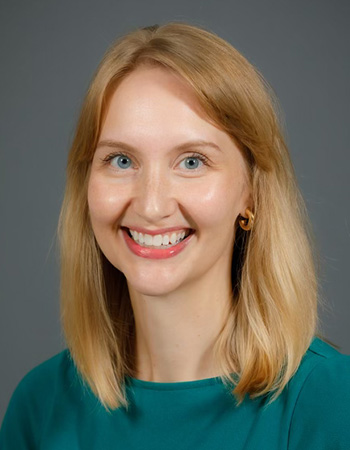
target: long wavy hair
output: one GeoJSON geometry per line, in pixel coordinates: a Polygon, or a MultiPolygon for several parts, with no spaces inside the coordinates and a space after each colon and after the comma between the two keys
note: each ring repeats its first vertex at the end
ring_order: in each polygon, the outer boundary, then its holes
{"type": "Polygon", "coordinates": [[[141,65],[159,65],[181,76],[190,83],[207,117],[233,138],[242,150],[248,167],[254,205],[255,220],[253,229],[246,233],[237,224],[232,265],[232,304],[226,321],[215,344],[215,355],[225,383],[232,383],[232,392],[240,403],[246,394],[253,398],[267,394],[274,400],[282,391],[297,369],[317,330],[317,286],[312,236],[305,206],[296,182],[294,171],[283,135],[278,106],[271,89],[256,69],[235,49],[227,42],[208,30],[185,23],[171,22],[137,29],[119,38],[106,53],[97,70],[85,98],[68,159],[66,188],[58,228],[61,256],[61,318],[68,349],[83,381],[94,393],[107,410],[128,406],[125,387],[125,376],[135,376],[135,324],[125,276],[106,259],[95,240],[90,221],[87,199],[87,189],[91,164],[110,97],[121,80],[141,65]]]}

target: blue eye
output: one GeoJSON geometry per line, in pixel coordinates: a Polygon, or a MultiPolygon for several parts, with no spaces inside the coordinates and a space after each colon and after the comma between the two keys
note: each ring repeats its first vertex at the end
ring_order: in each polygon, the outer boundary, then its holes
{"type": "Polygon", "coordinates": [[[187,157],[183,160],[185,163],[187,169],[195,170],[196,169],[199,167],[199,162],[203,165],[209,165],[208,158],[204,155],[197,153],[187,157]]]}
{"type": "Polygon", "coordinates": [[[188,157],[184,159],[186,167],[186,168],[191,169],[197,169],[200,161],[198,157],[188,157]]]}
{"type": "Polygon", "coordinates": [[[127,169],[130,167],[131,163],[131,162],[130,158],[125,155],[121,154],[113,156],[110,160],[110,162],[112,166],[122,169],[127,169]]]}

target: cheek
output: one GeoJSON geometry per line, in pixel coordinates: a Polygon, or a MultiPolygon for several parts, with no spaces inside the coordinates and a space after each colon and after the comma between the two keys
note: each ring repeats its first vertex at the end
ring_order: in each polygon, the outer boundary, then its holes
{"type": "Polygon", "coordinates": [[[123,209],[125,202],[119,190],[112,186],[101,182],[96,176],[91,176],[88,187],[88,204],[92,225],[103,225],[115,221],[120,215],[123,209]]]}
{"type": "Polygon", "coordinates": [[[212,182],[201,186],[193,186],[191,189],[191,194],[188,198],[188,209],[194,220],[199,222],[197,224],[205,227],[217,227],[221,228],[225,227],[232,228],[236,218],[240,212],[244,203],[242,183],[234,183],[228,179],[221,179],[219,180],[212,180],[212,182]]]}

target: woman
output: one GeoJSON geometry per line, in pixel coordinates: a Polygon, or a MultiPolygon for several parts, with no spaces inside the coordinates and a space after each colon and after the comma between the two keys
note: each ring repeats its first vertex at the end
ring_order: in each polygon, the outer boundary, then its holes
{"type": "Polygon", "coordinates": [[[68,349],[35,368],[22,380],[12,397],[0,434],[0,449],[110,449],[115,448],[170,449],[349,449],[350,360],[317,337],[317,285],[305,211],[273,104],[272,95],[260,75],[231,45],[205,30],[178,22],[136,30],[118,40],[107,52],[87,93],[68,161],[67,184],[60,220],[62,283],[62,318],[68,349]]]}

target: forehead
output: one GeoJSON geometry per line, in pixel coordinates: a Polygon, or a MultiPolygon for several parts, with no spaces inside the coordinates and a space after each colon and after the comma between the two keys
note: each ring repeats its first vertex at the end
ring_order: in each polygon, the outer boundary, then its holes
{"type": "Polygon", "coordinates": [[[214,142],[221,149],[224,157],[235,161],[246,171],[247,167],[244,160],[244,156],[236,141],[215,123],[202,108],[195,91],[185,79],[172,71],[162,67],[154,66],[141,66],[123,78],[111,95],[106,113],[99,140],[111,140],[122,141],[139,150],[156,156],[170,151],[174,148],[189,141],[201,140],[214,142]]]}
{"type": "MultiPolygon", "coordinates": [[[[111,96],[109,102],[107,114],[112,112],[116,116],[118,112],[118,108],[123,108],[119,115],[119,119],[122,119],[125,114],[132,113],[140,119],[151,118],[157,114],[166,121],[169,115],[179,115],[178,119],[179,121],[184,113],[188,119],[191,111],[192,120],[197,116],[203,118],[207,115],[201,107],[194,90],[184,78],[174,72],[162,67],[157,67],[141,66],[121,80],[111,96]],[[167,114],[163,114],[166,110],[167,114]]],[[[210,118],[206,117],[207,122],[210,118]]]]}
{"type": "Polygon", "coordinates": [[[218,139],[231,139],[207,114],[201,106],[194,90],[184,78],[165,68],[159,67],[145,67],[141,66],[126,76],[118,85],[110,97],[102,129],[102,134],[114,129],[124,133],[129,131],[131,135],[146,133],[155,137],[163,131],[164,135],[171,132],[171,136],[177,134],[179,139],[187,137],[191,134],[198,133],[207,134],[218,139]]]}

